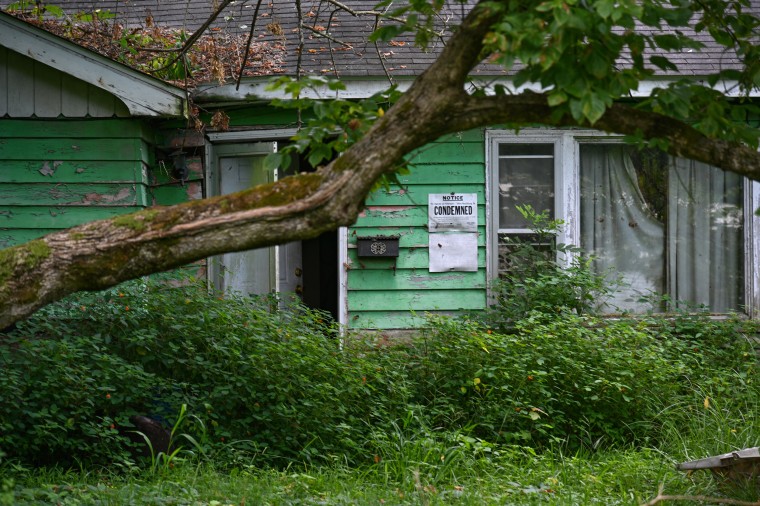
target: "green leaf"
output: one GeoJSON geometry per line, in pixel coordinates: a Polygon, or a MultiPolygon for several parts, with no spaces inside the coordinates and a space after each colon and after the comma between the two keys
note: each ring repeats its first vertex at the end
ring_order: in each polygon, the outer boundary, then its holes
{"type": "Polygon", "coordinates": [[[379,28],[372,33],[369,38],[370,42],[385,41],[385,42],[389,41],[393,39],[402,33],[406,32],[406,27],[402,25],[386,25],[379,28]]]}
{"type": "Polygon", "coordinates": [[[317,145],[312,145],[312,147],[307,158],[309,162],[313,167],[317,167],[322,161],[329,160],[332,156],[332,150],[324,144],[315,144],[317,145]]]}
{"type": "Polygon", "coordinates": [[[554,107],[567,102],[568,98],[564,92],[555,90],[550,93],[547,98],[547,102],[549,106],[554,107]]]}
{"type": "Polygon", "coordinates": [[[265,157],[264,162],[264,167],[266,171],[274,170],[283,166],[284,154],[280,152],[275,153],[271,153],[265,157]]]}
{"type": "Polygon", "coordinates": [[[659,68],[663,70],[670,70],[677,71],[679,68],[666,57],[658,55],[654,55],[649,58],[651,63],[659,68]]]}
{"type": "Polygon", "coordinates": [[[615,2],[611,0],[596,0],[598,1],[594,4],[598,14],[603,18],[607,18],[611,16],[616,10],[615,2]]]}
{"type": "Polygon", "coordinates": [[[591,95],[584,99],[582,108],[583,116],[592,124],[596,122],[604,113],[606,109],[605,103],[596,95],[591,95]]]}
{"type": "Polygon", "coordinates": [[[50,14],[57,18],[59,18],[63,17],[64,13],[63,9],[60,7],[56,5],[45,5],[44,9],[47,14],[50,14]]]}
{"type": "Polygon", "coordinates": [[[584,64],[586,68],[592,75],[598,79],[605,77],[609,73],[611,66],[609,61],[602,56],[600,51],[593,50],[585,57],[584,64]]]}

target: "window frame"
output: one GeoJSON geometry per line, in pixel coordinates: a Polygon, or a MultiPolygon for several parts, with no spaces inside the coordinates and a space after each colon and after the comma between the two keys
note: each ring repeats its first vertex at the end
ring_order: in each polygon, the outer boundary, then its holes
{"type": "MultiPolygon", "coordinates": [[[[503,143],[536,143],[545,144],[554,143],[554,191],[555,195],[554,217],[565,221],[565,226],[557,237],[557,242],[576,246],[580,244],[580,145],[585,144],[624,144],[623,137],[593,130],[581,129],[561,129],[527,128],[519,132],[500,130],[485,130],[486,210],[486,250],[487,279],[494,280],[498,275],[498,236],[500,232],[509,233],[511,229],[498,230],[498,209],[499,145],[503,143]]],[[[754,319],[760,318],[760,217],[753,213],[760,203],[760,183],[744,177],[744,290],[745,298],[743,314],[754,319]]],[[[572,256],[564,256],[557,259],[562,263],[569,264],[572,256]]],[[[492,296],[489,285],[488,298],[492,296]]]]}

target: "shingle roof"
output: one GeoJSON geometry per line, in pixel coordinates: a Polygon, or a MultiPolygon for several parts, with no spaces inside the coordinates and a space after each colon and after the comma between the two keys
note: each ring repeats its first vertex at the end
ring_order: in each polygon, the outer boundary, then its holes
{"type": "MultiPolygon", "coordinates": [[[[422,72],[434,59],[441,46],[441,41],[434,41],[426,51],[416,47],[410,35],[403,35],[392,41],[375,44],[368,41],[367,37],[375,27],[375,18],[371,16],[354,16],[341,10],[328,0],[302,0],[302,11],[306,25],[315,31],[329,35],[334,41],[310,31],[304,31],[304,47],[301,64],[303,73],[331,74],[343,77],[414,76],[422,72]]],[[[117,21],[129,27],[139,27],[151,23],[194,31],[209,17],[219,0],[55,0],[54,4],[63,8],[67,14],[98,9],[114,13],[117,21]]],[[[296,49],[299,44],[297,3],[292,0],[263,0],[255,28],[255,40],[284,46],[286,51],[277,71],[295,75],[298,57],[296,49]]],[[[669,56],[679,67],[680,74],[704,75],[736,64],[735,57],[727,53],[706,34],[699,34],[694,37],[708,45],[704,50],[687,52],[669,56]]],[[[212,33],[244,34],[250,30],[257,0],[236,0],[227,7],[212,26],[212,33]]],[[[448,2],[441,12],[439,20],[443,29],[449,24],[457,22],[463,14],[462,6],[455,2],[448,2]]],[[[356,11],[370,11],[375,8],[376,0],[343,0],[343,4],[356,11]]],[[[482,75],[504,75],[502,68],[492,65],[481,65],[475,72],[482,75]]],[[[760,0],[752,0],[751,12],[760,17],[760,0]]]]}

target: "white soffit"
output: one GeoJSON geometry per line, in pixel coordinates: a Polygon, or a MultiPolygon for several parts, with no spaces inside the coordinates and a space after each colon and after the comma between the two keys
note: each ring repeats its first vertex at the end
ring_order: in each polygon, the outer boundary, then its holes
{"type": "MultiPolygon", "coordinates": [[[[292,98],[281,90],[274,91],[268,90],[271,77],[252,80],[244,80],[238,89],[235,83],[220,85],[216,84],[200,85],[192,95],[195,102],[207,104],[224,104],[244,102],[253,102],[292,98]]],[[[308,87],[301,92],[301,98],[324,99],[359,99],[366,98],[388,89],[392,84],[386,79],[360,79],[342,78],[341,82],[346,86],[346,90],[332,91],[326,86],[313,89],[308,87]]],[[[400,91],[406,91],[413,81],[413,77],[395,81],[400,91]]]]}
{"type": "Polygon", "coordinates": [[[113,94],[125,103],[131,114],[137,116],[185,116],[185,91],[169,85],[160,80],[141,73],[96,53],[4,13],[0,12],[0,45],[113,94]]]}
{"type": "MultiPolygon", "coordinates": [[[[244,80],[238,89],[235,83],[220,85],[216,84],[200,85],[192,96],[196,102],[212,105],[218,105],[245,102],[253,102],[292,98],[280,90],[274,91],[268,90],[270,78],[257,78],[253,80],[244,80]]],[[[303,90],[301,97],[316,99],[364,99],[389,88],[391,84],[387,79],[379,78],[371,79],[342,78],[341,82],[346,86],[345,90],[336,91],[330,90],[325,86],[320,88],[303,90]]],[[[528,90],[536,92],[543,91],[539,84],[527,84],[515,89],[510,78],[498,77],[491,79],[480,77],[471,80],[470,89],[481,88],[492,89],[496,86],[503,86],[514,94],[528,90]]],[[[637,90],[633,91],[630,96],[636,98],[649,97],[654,89],[666,87],[677,79],[664,77],[664,78],[641,81],[637,90]]],[[[720,81],[714,88],[731,97],[737,97],[741,95],[735,82],[720,81]]],[[[394,81],[400,91],[405,91],[412,85],[413,79],[408,77],[394,81]]],[[[694,76],[694,82],[706,84],[704,78],[694,76]]],[[[760,97],[760,90],[753,90],[749,97],[760,97]]]]}

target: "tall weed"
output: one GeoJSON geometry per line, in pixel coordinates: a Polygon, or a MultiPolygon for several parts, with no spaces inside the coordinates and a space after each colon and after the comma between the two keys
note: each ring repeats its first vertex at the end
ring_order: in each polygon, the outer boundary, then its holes
{"type": "Polygon", "coordinates": [[[756,385],[756,357],[749,342],[723,326],[704,322],[704,331],[711,334],[717,342],[702,341],[709,351],[695,345],[691,336],[680,336],[678,328],[666,335],[650,322],[627,319],[612,321],[566,313],[550,315],[534,312],[516,323],[515,331],[501,335],[468,320],[434,319],[424,342],[416,378],[420,386],[418,402],[425,406],[435,425],[474,425],[474,434],[489,441],[541,445],[560,440],[591,447],[604,443],[644,442],[660,437],[659,413],[691,396],[696,388],[724,389],[730,382],[742,381],[756,385]]]}

